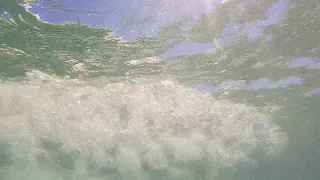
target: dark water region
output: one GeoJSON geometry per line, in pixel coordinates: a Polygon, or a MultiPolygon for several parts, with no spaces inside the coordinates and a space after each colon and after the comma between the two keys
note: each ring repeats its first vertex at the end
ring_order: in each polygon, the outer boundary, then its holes
{"type": "Polygon", "coordinates": [[[209,0],[184,2],[180,0],[101,2],[97,0],[91,2],[79,1],[47,0],[29,1],[0,0],[0,179],[169,179],[270,180],[320,180],[320,3],[316,0],[301,1],[297,0],[240,0],[218,1],[209,0]]]}

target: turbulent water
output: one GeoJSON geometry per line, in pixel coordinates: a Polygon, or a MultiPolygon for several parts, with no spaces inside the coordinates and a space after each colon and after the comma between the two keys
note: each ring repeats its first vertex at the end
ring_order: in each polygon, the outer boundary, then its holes
{"type": "MultiPolygon", "coordinates": [[[[152,35],[141,36],[131,41],[126,41],[111,28],[94,28],[80,23],[56,25],[42,21],[35,15],[28,12],[28,7],[38,3],[56,9],[58,1],[26,1],[0,0],[0,178],[5,180],[58,179],[142,179],[243,180],[316,180],[320,179],[320,32],[320,3],[315,0],[304,1],[292,0],[232,0],[226,1],[204,14],[198,15],[190,14],[165,25],[152,35]],[[247,31],[253,23],[255,31],[254,35],[247,31]],[[195,47],[204,49],[198,52],[195,47]]],[[[159,10],[168,8],[168,1],[164,4],[156,3],[159,10]]]]}

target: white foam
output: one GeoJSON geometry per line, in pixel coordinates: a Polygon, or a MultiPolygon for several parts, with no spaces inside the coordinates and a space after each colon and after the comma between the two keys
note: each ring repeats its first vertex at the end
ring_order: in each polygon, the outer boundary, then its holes
{"type": "Polygon", "coordinates": [[[153,57],[147,57],[139,59],[132,60],[128,61],[125,62],[126,65],[130,65],[133,66],[145,63],[148,64],[154,64],[158,63],[162,61],[159,57],[155,56],[153,57]]]}
{"type": "Polygon", "coordinates": [[[259,147],[269,156],[277,155],[285,146],[287,137],[279,128],[270,121],[270,117],[247,105],[233,103],[226,101],[218,101],[206,94],[201,93],[171,80],[137,79],[135,83],[123,82],[109,84],[97,80],[97,86],[91,85],[87,83],[61,79],[38,71],[32,71],[26,74],[29,80],[22,82],[16,82],[0,81],[0,144],[9,148],[11,161],[10,165],[0,166],[0,170],[6,168],[4,177],[8,179],[15,173],[28,179],[37,179],[35,171],[39,171],[39,177],[46,173],[50,176],[62,177],[66,179],[103,179],[107,178],[142,179],[152,179],[152,172],[161,171],[170,179],[177,177],[183,174],[191,177],[195,175],[191,167],[196,161],[205,167],[220,167],[232,166],[239,162],[249,162],[251,152],[259,147]],[[25,166],[17,169],[19,162],[26,162],[25,166]]]}

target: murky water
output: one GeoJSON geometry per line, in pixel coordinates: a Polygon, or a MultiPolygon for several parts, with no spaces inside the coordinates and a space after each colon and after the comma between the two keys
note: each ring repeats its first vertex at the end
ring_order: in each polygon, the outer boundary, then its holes
{"type": "Polygon", "coordinates": [[[96,11],[84,12],[72,1],[24,1],[0,0],[0,179],[8,180],[33,179],[146,179],[261,180],[318,180],[320,176],[320,35],[320,5],[318,1],[277,0],[267,1],[261,0],[197,1],[183,2],[179,0],[104,2],[92,1],[91,5],[102,6],[96,11]],[[108,13],[106,24],[122,16],[127,23],[117,23],[114,27],[97,22],[89,27],[89,17],[97,18],[108,13]],[[74,15],[70,19],[66,16],[61,17],[53,12],[69,12],[74,15]],[[73,19],[76,23],[58,24],[73,19]],[[42,17],[27,11],[42,13],[42,17]],[[142,18],[142,12],[150,16],[142,18]],[[127,10],[119,11],[125,5],[127,10]]]}

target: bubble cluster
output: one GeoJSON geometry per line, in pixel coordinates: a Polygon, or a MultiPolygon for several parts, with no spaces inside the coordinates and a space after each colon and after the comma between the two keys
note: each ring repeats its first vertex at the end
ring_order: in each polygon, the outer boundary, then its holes
{"type": "Polygon", "coordinates": [[[32,71],[27,74],[28,80],[24,81],[0,81],[0,147],[1,151],[0,158],[0,177],[7,179],[44,179],[183,179],[211,179],[219,173],[219,168],[224,168],[232,166],[239,162],[250,163],[250,154],[258,148],[268,156],[272,156],[284,149],[287,139],[286,134],[270,121],[270,117],[247,105],[238,104],[223,100],[216,100],[210,95],[201,93],[191,88],[183,86],[173,80],[140,78],[130,82],[109,83],[97,80],[90,83],[61,79],[36,71],[32,71]]]}

